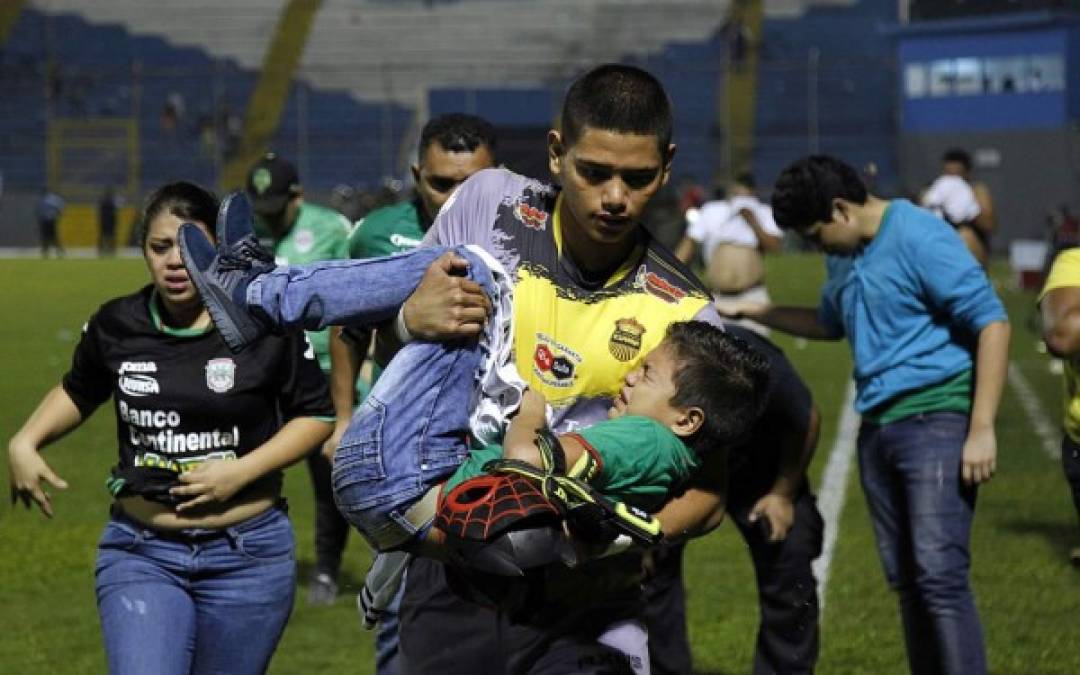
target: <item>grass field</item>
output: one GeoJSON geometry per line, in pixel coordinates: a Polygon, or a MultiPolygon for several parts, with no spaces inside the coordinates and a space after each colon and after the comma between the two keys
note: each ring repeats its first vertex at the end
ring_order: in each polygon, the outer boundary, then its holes
{"type": "MultiPolygon", "coordinates": [[[[1080,611],[1080,572],[1067,565],[1067,550],[1080,540],[1059,463],[1046,452],[1012,386],[1005,391],[999,422],[999,474],[980,495],[973,545],[973,580],[985,629],[992,672],[1003,674],[1080,674],[1080,652],[1072,641],[1076,631],[1071,619],[1080,611]]],[[[114,420],[106,405],[82,429],[47,450],[47,460],[72,486],[53,500],[57,516],[50,522],[35,512],[0,507],[0,673],[99,673],[105,670],[94,601],[92,574],[96,541],[108,513],[103,478],[115,459],[114,420]]],[[[1,300],[0,349],[6,356],[0,390],[0,434],[6,441],[66,369],[82,323],[103,300],[139,287],[147,277],[140,261],[131,260],[0,260],[0,284],[9,289],[1,300]]],[[[895,600],[883,583],[863,498],[853,468],[841,519],[827,525],[839,529],[826,600],[819,673],[906,673],[895,600]]],[[[726,526],[689,547],[686,572],[691,636],[697,670],[702,673],[749,673],[757,618],[756,595],[749,558],[733,527],[726,526]]],[[[306,588],[299,589],[296,607],[271,667],[271,673],[372,672],[372,635],[361,631],[352,602],[368,558],[361,539],[353,538],[346,556],[342,595],[334,607],[313,609],[305,605],[306,588]]],[[[816,488],[832,446],[851,370],[845,344],[803,343],[777,338],[810,385],[823,415],[823,433],[811,477],[816,488]]],[[[1057,428],[1061,382],[1047,371],[1047,358],[1035,351],[1036,336],[1029,330],[1033,295],[1002,290],[1014,324],[1012,363],[1032,386],[1042,409],[1057,428]]],[[[776,302],[814,303],[823,265],[817,257],[789,256],[770,261],[769,283],[776,302]]],[[[306,469],[300,466],[288,470],[286,489],[296,530],[303,585],[313,559],[311,498],[306,469]]]]}

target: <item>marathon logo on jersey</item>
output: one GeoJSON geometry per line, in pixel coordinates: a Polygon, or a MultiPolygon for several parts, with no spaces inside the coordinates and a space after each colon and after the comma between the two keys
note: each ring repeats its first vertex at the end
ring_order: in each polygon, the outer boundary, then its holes
{"type": "Polygon", "coordinates": [[[653,272],[646,271],[646,265],[640,265],[635,280],[635,286],[644,290],[648,293],[665,301],[674,304],[686,297],[687,292],[653,272]]]}
{"type": "Polygon", "coordinates": [[[646,327],[633,318],[624,318],[616,321],[614,331],[609,340],[609,352],[618,360],[622,362],[630,361],[639,354],[642,346],[642,337],[646,331],[646,327]]]}
{"type": "Polygon", "coordinates": [[[212,359],[206,363],[205,369],[206,379],[206,384],[211,391],[221,394],[225,393],[232,389],[235,383],[235,371],[236,367],[234,362],[231,358],[226,357],[212,359]]]}
{"type": "Polygon", "coordinates": [[[155,362],[132,362],[124,361],[118,371],[118,385],[121,391],[128,396],[139,397],[160,393],[160,387],[155,377],[146,373],[157,373],[157,367],[155,362]]]}
{"type": "Polygon", "coordinates": [[[524,198],[520,198],[514,202],[513,210],[514,216],[528,228],[538,231],[544,231],[550,215],[544,210],[531,206],[522,199],[524,198]]]}
{"type": "Polygon", "coordinates": [[[533,372],[543,383],[553,387],[564,388],[572,386],[577,368],[582,360],[581,355],[567,346],[542,333],[537,333],[538,343],[534,351],[533,364],[533,372]]]}

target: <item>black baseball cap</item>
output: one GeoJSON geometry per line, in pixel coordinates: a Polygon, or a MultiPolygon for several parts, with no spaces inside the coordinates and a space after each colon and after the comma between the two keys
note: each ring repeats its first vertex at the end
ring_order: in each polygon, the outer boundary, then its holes
{"type": "Polygon", "coordinates": [[[273,153],[268,153],[253,166],[248,175],[246,190],[256,213],[263,215],[273,215],[282,212],[287,202],[302,192],[297,171],[292,164],[273,153]]]}

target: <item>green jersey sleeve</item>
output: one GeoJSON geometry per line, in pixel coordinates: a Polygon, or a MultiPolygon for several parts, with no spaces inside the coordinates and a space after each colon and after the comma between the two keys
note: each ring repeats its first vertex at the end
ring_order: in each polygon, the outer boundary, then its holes
{"type": "Polygon", "coordinates": [[[601,471],[593,481],[593,486],[606,496],[649,511],[658,510],[672,490],[687,480],[700,463],[695,453],[667,427],[652,419],[638,416],[626,416],[598,423],[574,434],[600,462],[601,471]]]}

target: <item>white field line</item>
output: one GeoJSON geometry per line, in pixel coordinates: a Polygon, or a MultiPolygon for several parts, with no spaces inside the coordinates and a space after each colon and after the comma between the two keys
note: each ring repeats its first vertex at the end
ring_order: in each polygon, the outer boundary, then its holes
{"type": "Polygon", "coordinates": [[[834,443],[828,458],[818,496],[818,506],[825,524],[822,554],[813,562],[813,571],[818,583],[819,606],[823,614],[825,607],[826,591],[831,563],[834,553],[839,530],[840,517],[845,500],[848,477],[854,456],[860,419],[853,406],[856,393],[854,382],[850,382],[845,397],[834,443]]]}
{"type": "Polygon", "coordinates": [[[1060,432],[1044,411],[1041,403],[1032,386],[1015,363],[1010,362],[1008,370],[1008,380],[1039,439],[1043,450],[1052,459],[1060,459],[1060,432]]]}

